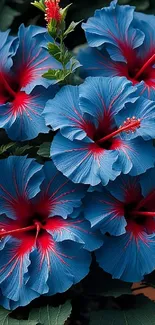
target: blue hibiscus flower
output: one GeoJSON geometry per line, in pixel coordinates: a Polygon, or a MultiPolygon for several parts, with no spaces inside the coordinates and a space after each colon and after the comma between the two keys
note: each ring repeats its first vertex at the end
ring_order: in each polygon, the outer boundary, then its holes
{"type": "Polygon", "coordinates": [[[50,88],[51,81],[44,78],[41,76],[50,68],[59,68],[60,63],[50,56],[45,48],[46,40],[45,41],[46,29],[34,26],[30,26],[26,28],[22,25],[19,29],[18,38],[13,38],[8,35],[8,32],[0,33],[0,115],[0,127],[5,129],[8,135],[12,140],[21,141],[32,139],[36,137],[40,133],[46,133],[50,131],[46,126],[43,116],[41,114],[48,99],[54,97],[56,90],[52,85],[50,88]]]}
{"type": "Polygon", "coordinates": [[[104,244],[96,253],[97,260],[102,268],[107,272],[112,274],[113,278],[117,278],[129,282],[136,282],[142,280],[145,275],[153,271],[155,267],[155,181],[155,169],[153,168],[148,171],[144,174],[137,177],[133,177],[126,175],[119,176],[114,182],[110,182],[106,188],[99,186],[86,197],[85,202],[85,216],[91,223],[93,229],[100,229],[104,235],[104,244]]]}
{"type": "Polygon", "coordinates": [[[84,76],[92,75],[93,76],[124,76],[138,86],[138,92],[151,99],[155,100],[155,21],[155,17],[134,12],[134,7],[128,5],[120,6],[117,4],[117,0],[111,2],[110,6],[96,11],[93,17],[89,18],[87,22],[82,25],[85,32],[89,47],[79,53],[79,61],[84,65],[84,76]]]}
{"type": "Polygon", "coordinates": [[[25,157],[10,157],[0,161],[0,214],[0,304],[8,309],[12,309],[26,305],[35,298],[43,294],[48,295],[52,295],[56,293],[65,291],[74,284],[78,282],[87,275],[91,261],[90,251],[100,247],[103,242],[99,233],[92,232],[90,228],[90,223],[81,216],[75,218],[74,209],[78,210],[81,204],[81,199],[85,194],[86,186],[73,184],[60,173],[56,169],[52,162],[45,163],[44,167],[40,165],[33,160],[25,157]]]}
{"type": "Polygon", "coordinates": [[[61,89],[54,99],[47,102],[44,112],[46,124],[52,126],[53,130],[60,130],[54,138],[51,147],[51,156],[56,167],[66,176],[76,183],[84,183],[94,185],[101,183],[105,186],[110,180],[114,180],[121,172],[125,174],[129,173],[134,176],[142,173],[154,166],[155,158],[155,150],[151,140],[155,135],[154,127],[155,113],[155,107],[154,102],[137,98],[134,92],[136,90],[126,78],[109,78],[99,77],[93,78],[89,77],[81,87],[67,86],[61,89]]]}

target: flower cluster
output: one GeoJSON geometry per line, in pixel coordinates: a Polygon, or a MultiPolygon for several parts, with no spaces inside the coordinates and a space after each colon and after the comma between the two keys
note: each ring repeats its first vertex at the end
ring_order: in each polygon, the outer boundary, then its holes
{"type": "MultiPolygon", "coordinates": [[[[0,33],[0,127],[5,129],[11,139],[21,141],[33,139],[40,133],[46,133],[50,130],[54,131],[49,160],[42,165],[31,158],[11,156],[0,160],[0,304],[10,310],[27,304],[40,295],[52,295],[59,292],[64,292],[87,275],[91,261],[91,251],[95,251],[96,258],[100,266],[114,277],[130,282],[140,281],[144,276],[155,269],[155,149],[153,142],[155,135],[155,83],[154,75],[155,63],[155,37],[154,32],[155,18],[135,13],[131,6],[118,6],[116,0],[109,7],[96,11],[95,16],[89,19],[87,23],[83,24],[90,47],[80,54],[81,61],[84,65],[83,72],[90,76],[79,86],[66,85],[59,89],[54,86],[55,81],[51,81],[42,77],[43,73],[49,69],[61,69],[61,63],[49,54],[46,48],[46,30],[32,26],[27,28],[21,26],[17,38],[12,38],[7,33],[0,33]]],[[[54,18],[59,21],[59,1],[47,1],[44,2],[47,10],[47,21],[54,18]]],[[[58,47],[54,42],[54,49],[58,47]]]]}

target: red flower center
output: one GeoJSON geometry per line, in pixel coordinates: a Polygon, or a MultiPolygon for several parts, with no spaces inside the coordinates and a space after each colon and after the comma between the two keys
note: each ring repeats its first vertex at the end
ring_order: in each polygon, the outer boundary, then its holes
{"type": "Polygon", "coordinates": [[[24,234],[28,233],[35,237],[36,238],[43,232],[45,232],[46,226],[48,219],[50,208],[50,203],[48,199],[48,198],[40,200],[38,203],[34,204],[22,198],[19,198],[19,201],[14,204],[12,206],[16,216],[16,220],[9,219],[9,223],[8,223],[1,225],[0,236],[1,238],[10,235],[21,239],[24,234]]]}
{"type": "MultiPolygon", "coordinates": [[[[141,227],[143,227],[143,229],[148,229],[146,230],[150,233],[154,232],[155,228],[155,212],[153,207],[152,209],[152,193],[151,193],[146,197],[144,199],[140,193],[139,198],[138,200],[133,200],[133,202],[128,203],[124,205],[124,215],[127,222],[127,229],[130,230],[134,231],[135,233],[138,232],[141,227]],[[147,210],[150,208],[150,211],[147,210]]],[[[154,197],[154,192],[153,195],[154,197]]]]}
{"type": "Polygon", "coordinates": [[[3,99],[3,101],[2,103],[12,102],[16,97],[16,95],[19,91],[20,90],[20,86],[16,83],[15,79],[11,77],[3,72],[0,72],[0,86],[3,99]]]}
{"type": "Polygon", "coordinates": [[[144,58],[139,57],[137,54],[137,50],[133,49],[132,49],[127,45],[129,44],[124,44],[120,43],[120,47],[125,58],[126,58],[127,64],[125,64],[117,63],[118,67],[120,73],[118,74],[121,76],[125,76],[135,84],[141,81],[145,81],[146,82],[148,86],[153,86],[154,82],[151,80],[155,78],[155,68],[154,70],[153,66],[155,63],[155,52],[154,48],[150,48],[150,52],[147,56],[143,55],[144,58]]]}

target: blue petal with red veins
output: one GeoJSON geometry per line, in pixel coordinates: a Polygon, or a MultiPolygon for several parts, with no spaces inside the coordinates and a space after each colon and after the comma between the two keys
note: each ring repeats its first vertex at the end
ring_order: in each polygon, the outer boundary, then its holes
{"type": "Polygon", "coordinates": [[[126,204],[131,204],[129,203],[137,202],[141,200],[141,194],[140,177],[142,176],[133,177],[129,175],[125,175],[121,174],[115,181],[115,183],[111,182],[108,183],[107,189],[115,199],[126,204]]]}
{"type": "Polygon", "coordinates": [[[101,48],[100,50],[96,48],[87,47],[86,49],[82,49],[79,53],[78,55],[78,59],[82,65],[83,66],[80,70],[80,75],[84,78],[88,76],[101,76],[108,77],[113,76],[111,77],[118,76],[123,76],[123,71],[125,76],[127,72],[127,69],[126,64],[121,62],[121,63],[113,61],[111,59],[105,48],[102,50],[101,48]]]}
{"type": "Polygon", "coordinates": [[[4,213],[10,217],[8,218],[16,219],[17,212],[24,213],[24,209],[23,200],[27,201],[27,199],[33,198],[40,190],[40,185],[42,182],[44,177],[41,165],[37,163],[32,159],[28,159],[26,156],[16,157],[11,156],[6,159],[0,160],[0,171],[1,169],[0,178],[0,198],[1,214],[4,213]],[[19,210],[16,210],[18,206],[19,210]]]}
{"type": "MultiPolygon", "coordinates": [[[[150,25],[152,24],[145,21],[140,21],[136,20],[135,24],[143,32],[145,36],[142,46],[137,49],[137,54],[139,59],[142,59],[142,62],[144,62],[148,60],[153,54],[154,56],[155,38],[155,31],[153,27],[153,25],[150,25]]],[[[154,22],[154,26],[155,28],[155,24],[154,22]]]]}
{"type": "Polygon", "coordinates": [[[121,172],[113,169],[113,166],[116,161],[118,157],[118,153],[113,150],[105,150],[99,147],[94,143],[93,143],[87,138],[83,141],[79,141],[77,140],[71,141],[63,137],[59,132],[54,138],[51,147],[51,156],[55,165],[56,165],[57,169],[61,171],[64,175],[76,183],[80,183],[89,184],[94,186],[102,182],[103,186],[108,184],[109,180],[114,180],[121,172]]]}
{"type": "Polygon", "coordinates": [[[133,50],[141,45],[144,39],[144,34],[139,30],[130,26],[133,20],[134,7],[128,6],[119,6],[116,1],[112,1],[109,7],[103,8],[100,10],[96,10],[94,17],[89,18],[87,22],[82,25],[82,26],[85,31],[86,37],[88,42],[90,46],[94,47],[98,47],[106,43],[106,47],[109,52],[110,56],[117,61],[126,62],[125,53],[133,50]]]}
{"type": "Polygon", "coordinates": [[[49,218],[45,226],[44,225],[44,229],[48,230],[46,231],[51,234],[54,240],[54,241],[59,242],[66,240],[71,240],[79,243],[84,244],[84,249],[86,249],[90,251],[92,251],[100,247],[103,243],[102,237],[99,231],[95,231],[91,229],[90,225],[91,224],[82,217],[74,220],[68,218],[67,220],[63,220],[63,219],[59,217],[55,217],[53,218],[49,218]]]}
{"type": "Polygon", "coordinates": [[[17,39],[15,38],[10,39],[10,38],[8,35],[9,31],[5,32],[0,32],[0,37],[1,41],[0,48],[0,105],[6,102],[7,98],[5,83],[7,80],[7,82],[10,80],[11,76],[9,76],[9,72],[12,65],[13,64],[12,57],[15,52],[15,48],[12,47],[12,45],[17,42],[13,42],[17,39]]]}
{"type": "Polygon", "coordinates": [[[94,77],[95,78],[88,77],[85,82],[85,83],[80,86],[79,95],[80,93],[80,103],[81,109],[83,113],[87,113],[94,116],[99,122],[104,118],[108,117],[111,122],[112,117],[116,114],[123,108],[125,104],[129,102],[133,102],[137,99],[135,94],[136,88],[132,86],[131,82],[124,77],[120,78],[116,77],[112,78],[94,77]]]}
{"type": "MultiPolygon", "coordinates": [[[[126,232],[125,228],[127,224],[125,219],[124,216],[124,209],[122,204],[114,197],[103,188],[101,193],[97,192],[93,192],[88,194],[85,199],[84,204],[84,210],[85,218],[91,222],[91,226],[95,228],[96,229],[100,229],[103,234],[107,232],[112,235],[117,236],[118,236],[126,232]]],[[[114,182],[114,186],[115,188],[115,184],[114,182]]]]}
{"type": "Polygon", "coordinates": [[[36,85],[41,85],[47,88],[53,82],[41,76],[50,69],[61,69],[62,65],[49,54],[47,50],[43,48],[41,44],[44,39],[45,33],[45,29],[34,26],[30,26],[26,28],[21,24],[19,31],[18,38],[19,36],[19,45],[15,56],[14,57],[14,61],[13,70],[18,79],[18,82],[20,86],[26,93],[30,93],[36,85]]]}
{"type": "Polygon", "coordinates": [[[87,128],[87,124],[80,109],[79,104],[79,87],[70,86],[66,86],[61,89],[55,97],[54,99],[48,101],[45,107],[43,114],[45,117],[46,124],[52,126],[53,130],[61,129],[61,134],[71,140],[77,139],[82,140],[86,135],[85,128],[87,128]]]}
{"type": "Polygon", "coordinates": [[[117,148],[116,148],[119,152],[118,156],[120,156],[114,165],[115,170],[121,170],[123,174],[127,174],[130,172],[131,177],[132,176],[136,176],[146,172],[146,170],[153,167],[155,162],[155,148],[154,148],[151,140],[149,141],[144,141],[142,138],[138,137],[134,139],[129,141],[125,140],[121,140],[121,145],[117,148]]]}
{"type": "Polygon", "coordinates": [[[38,252],[34,251],[31,256],[30,277],[30,279],[28,283],[31,288],[36,291],[46,283],[49,288],[49,292],[45,295],[52,295],[59,292],[63,292],[70,288],[74,284],[78,282],[84,278],[88,274],[91,261],[90,253],[83,249],[82,245],[71,241],[66,241],[58,243],[53,241],[50,235],[47,234],[40,237],[38,245],[38,252]],[[44,278],[44,271],[46,276],[44,278]],[[48,280],[47,277],[47,271],[48,273],[48,280]],[[38,275],[36,278],[36,273],[38,275]]]}
{"type": "Polygon", "coordinates": [[[153,271],[155,267],[155,235],[148,235],[141,230],[136,236],[131,232],[128,231],[127,233],[120,236],[114,237],[115,236],[109,237],[105,236],[103,245],[96,253],[96,257],[99,264],[106,272],[112,274],[113,278],[121,279],[121,280],[129,282],[138,282],[142,280],[145,275],[153,271]]]}
{"type": "Polygon", "coordinates": [[[11,102],[5,104],[1,106],[0,119],[0,127],[4,127],[9,137],[9,138],[15,141],[24,141],[32,139],[36,137],[40,133],[49,133],[49,128],[45,124],[44,118],[42,114],[45,104],[49,97],[53,98],[56,92],[56,87],[52,86],[47,89],[41,86],[37,86],[30,94],[26,94],[25,92],[21,92],[17,93],[15,99],[11,102]]]}
{"type": "Polygon", "coordinates": [[[43,169],[45,178],[41,186],[41,191],[35,200],[40,202],[38,208],[38,212],[44,212],[47,208],[49,216],[53,216],[57,215],[62,217],[66,219],[68,215],[72,213],[74,208],[81,206],[81,200],[84,196],[87,189],[88,188],[81,184],[74,184],[60,173],[56,168],[52,162],[46,162],[43,169]]]}
{"type": "Polygon", "coordinates": [[[4,248],[1,252],[0,267],[0,279],[2,294],[9,299],[14,301],[16,307],[16,301],[18,306],[23,306],[27,304],[32,300],[38,296],[38,294],[34,292],[31,288],[28,288],[27,283],[28,277],[29,279],[28,272],[28,268],[31,262],[29,256],[31,250],[33,250],[34,239],[30,238],[26,238],[26,240],[22,240],[22,247],[21,245],[21,241],[16,239],[11,238],[6,244],[4,248]]]}
{"type": "Polygon", "coordinates": [[[128,103],[126,109],[122,109],[115,117],[115,121],[116,121],[118,127],[120,127],[127,119],[128,118],[132,119],[134,117],[135,121],[139,119],[140,119],[140,127],[134,129],[134,131],[129,133],[123,132],[125,133],[121,133],[121,137],[125,139],[132,139],[138,136],[140,136],[145,140],[147,140],[155,138],[155,130],[154,126],[155,118],[155,104],[154,102],[144,98],[140,97],[139,97],[137,101],[133,104],[128,103]]]}
{"type": "Polygon", "coordinates": [[[143,81],[139,82],[141,83],[136,84],[137,90],[136,94],[139,94],[137,95],[142,96],[149,99],[150,100],[155,101],[155,90],[154,92],[155,86],[155,80],[153,75],[153,84],[151,78],[150,79],[150,85],[146,83],[143,81]]]}

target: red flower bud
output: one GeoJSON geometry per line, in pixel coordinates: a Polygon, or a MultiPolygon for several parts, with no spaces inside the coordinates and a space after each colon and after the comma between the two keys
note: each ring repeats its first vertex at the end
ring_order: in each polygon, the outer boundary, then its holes
{"type": "Polygon", "coordinates": [[[48,23],[53,19],[55,19],[58,24],[60,22],[62,17],[61,16],[59,4],[60,0],[45,0],[45,19],[48,23]]]}

